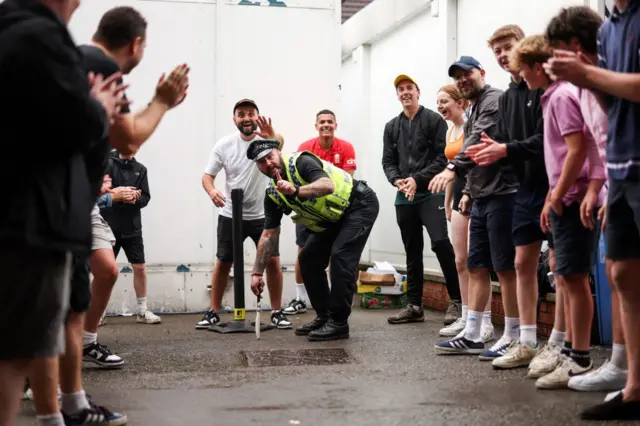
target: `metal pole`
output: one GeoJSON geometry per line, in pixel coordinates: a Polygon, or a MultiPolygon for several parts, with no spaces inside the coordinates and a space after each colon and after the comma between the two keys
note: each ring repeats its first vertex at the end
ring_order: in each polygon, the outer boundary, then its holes
{"type": "Polygon", "coordinates": [[[234,281],[234,320],[245,320],[245,315],[244,278],[244,259],[243,240],[242,236],[243,232],[243,189],[233,189],[231,194],[232,208],[232,226],[234,281]]]}

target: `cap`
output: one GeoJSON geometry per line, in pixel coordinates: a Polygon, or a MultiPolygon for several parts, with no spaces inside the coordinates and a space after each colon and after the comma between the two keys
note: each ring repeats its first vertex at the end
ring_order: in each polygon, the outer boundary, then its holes
{"type": "Polygon", "coordinates": [[[234,106],[233,111],[235,114],[236,109],[242,106],[254,106],[259,113],[259,111],[258,107],[254,100],[249,99],[245,98],[238,101],[234,106]]]}
{"type": "Polygon", "coordinates": [[[411,77],[407,75],[403,74],[401,74],[397,76],[394,81],[394,87],[396,87],[397,89],[398,84],[402,81],[407,80],[411,82],[417,86],[415,87],[418,87],[418,83],[411,77]]]}
{"type": "Polygon", "coordinates": [[[462,56],[449,67],[448,74],[452,78],[456,68],[460,68],[466,71],[470,71],[475,68],[479,69],[483,69],[481,63],[474,58],[470,56],[462,56]]]}
{"type": "Polygon", "coordinates": [[[261,140],[256,140],[250,143],[247,150],[247,158],[255,162],[263,158],[274,150],[279,148],[280,144],[277,140],[267,139],[264,140],[260,139],[261,140]]]}

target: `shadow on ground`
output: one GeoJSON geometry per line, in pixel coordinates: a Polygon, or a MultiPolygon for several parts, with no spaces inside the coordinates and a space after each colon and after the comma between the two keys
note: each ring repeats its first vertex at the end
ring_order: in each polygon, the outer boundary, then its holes
{"type": "MultiPolygon", "coordinates": [[[[437,356],[432,346],[442,339],[436,334],[441,326],[442,313],[426,312],[426,323],[390,326],[385,319],[396,311],[370,311],[355,309],[351,321],[351,338],[344,341],[316,343],[294,335],[292,330],[273,330],[262,332],[260,341],[252,334],[221,334],[193,329],[200,316],[188,315],[164,316],[162,325],[137,325],[134,318],[109,318],[107,325],[100,329],[100,341],[125,358],[126,364],[119,370],[101,370],[87,365],[85,369],[85,387],[96,402],[127,414],[130,425],[157,426],[184,426],[200,424],[271,425],[434,425],[531,425],[550,424],[567,426],[581,424],[577,414],[581,409],[603,400],[604,394],[536,390],[533,381],[525,377],[526,370],[494,371],[489,363],[482,362],[473,356],[437,356]],[[334,349],[327,352],[317,353],[308,349],[334,349]]],[[[33,402],[24,402],[17,426],[34,425],[33,402]]],[[[293,317],[294,327],[313,318],[313,313],[293,317]]],[[[598,365],[608,354],[598,348],[595,352],[598,365]]]]}

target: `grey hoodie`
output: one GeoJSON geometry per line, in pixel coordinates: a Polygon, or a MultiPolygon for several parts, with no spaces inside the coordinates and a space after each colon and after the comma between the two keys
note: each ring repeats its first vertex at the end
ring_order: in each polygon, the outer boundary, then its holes
{"type": "Polygon", "coordinates": [[[467,147],[481,143],[481,136],[483,132],[493,139],[497,136],[497,128],[499,104],[499,98],[504,92],[489,85],[485,85],[471,109],[470,115],[464,126],[464,142],[461,151],[451,162],[455,167],[456,174],[467,177],[467,182],[463,192],[469,194],[474,200],[496,195],[502,195],[516,192],[518,188],[518,179],[511,166],[505,162],[499,161],[488,166],[477,166],[465,153],[467,147]]]}

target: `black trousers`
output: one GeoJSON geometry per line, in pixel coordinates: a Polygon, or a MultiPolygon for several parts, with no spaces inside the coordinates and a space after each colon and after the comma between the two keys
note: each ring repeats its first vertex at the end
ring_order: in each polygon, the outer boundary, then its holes
{"type": "Polygon", "coordinates": [[[300,267],[305,287],[312,305],[318,317],[328,318],[340,323],[345,323],[350,315],[353,296],[356,290],[357,270],[361,255],[379,212],[379,203],[375,192],[364,184],[359,183],[365,187],[361,192],[357,192],[350,206],[339,223],[323,232],[312,233],[299,255],[300,267]],[[329,264],[329,259],[331,263],[330,273],[331,285],[330,290],[325,270],[329,264]]]}
{"type": "Polygon", "coordinates": [[[422,226],[426,226],[431,242],[431,249],[436,255],[444,276],[449,297],[453,301],[460,301],[461,297],[453,247],[449,239],[444,204],[444,195],[433,195],[421,203],[396,206],[396,215],[406,253],[407,275],[407,294],[409,302],[414,305],[422,306],[424,275],[423,257],[424,243],[422,226]]]}

